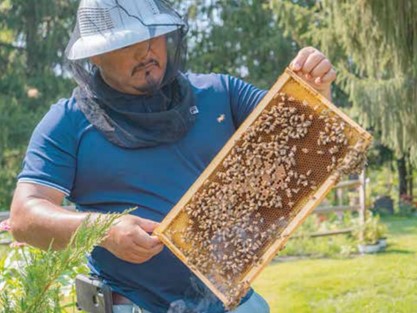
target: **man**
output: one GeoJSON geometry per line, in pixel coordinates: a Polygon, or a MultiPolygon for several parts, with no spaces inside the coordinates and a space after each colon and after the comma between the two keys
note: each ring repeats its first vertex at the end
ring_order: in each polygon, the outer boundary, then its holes
{"type": "MultiPolygon", "coordinates": [[[[181,301],[190,306],[199,307],[204,297],[194,286],[195,279],[191,273],[152,233],[158,224],[187,190],[266,93],[236,78],[226,75],[184,75],[179,70],[187,24],[162,0],[82,0],[77,15],[77,24],[67,49],[67,55],[72,73],[78,84],[72,96],[53,105],[34,131],[28,149],[11,208],[11,228],[16,239],[41,248],[47,248],[53,238],[53,248],[61,249],[89,213],[94,212],[92,217],[111,212],[121,212],[129,208],[138,207],[131,215],[123,216],[110,230],[104,242],[94,250],[89,258],[89,266],[114,292],[114,312],[132,312],[133,307],[139,307],[148,312],[167,312],[172,305],[181,301]],[[60,206],[65,196],[77,205],[77,212],[69,212],[60,206]]],[[[323,95],[330,97],[330,87],[336,76],[331,64],[321,52],[309,47],[301,50],[290,66],[323,95]]],[[[234,313],[269,312],[268,304],[257,294],[251,290],[234,313]]],[[[212,300],[201,312],[225,312],[218,300],[212,300]]]]}

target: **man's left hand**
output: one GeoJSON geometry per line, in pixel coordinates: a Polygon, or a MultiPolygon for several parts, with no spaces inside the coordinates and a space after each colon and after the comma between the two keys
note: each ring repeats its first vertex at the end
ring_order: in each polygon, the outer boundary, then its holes
{"type": "Polygon", "coordinates": [[[322,52],[312,47],[306,47],[301,50],[290,64],[290,68],[311,86],[328,99],[331,100],[331,84],[336,78],[336,72],[333,67],[332,64],[322,52]]]}

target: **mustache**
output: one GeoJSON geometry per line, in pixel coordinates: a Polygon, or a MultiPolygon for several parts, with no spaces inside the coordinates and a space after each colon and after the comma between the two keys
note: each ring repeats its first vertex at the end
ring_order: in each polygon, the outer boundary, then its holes
{"type": "Polygon", "coordinates": [[[148,66],[149,65],[154,65],[159,66],[159,62],[158,61],[154,59],[151,59],[140,63],[136,66],[133,69],[131,75],[132,76],[137,72],[142,70],[148,66]]]}

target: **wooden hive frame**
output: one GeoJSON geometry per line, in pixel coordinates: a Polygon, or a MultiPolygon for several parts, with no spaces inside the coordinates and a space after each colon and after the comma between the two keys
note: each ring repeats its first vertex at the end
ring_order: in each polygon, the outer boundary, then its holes
{"type": "MultiPolygon", "coordinates": [[[[369,134],[323,96],[317,92],[290,70],[286,69],[268,93],[221,150],[195,182],[166,217],[154,232],[167,247],[196,274],[229,309],[235,306],[257,276],[284,246],[291,235],[317,206],[336,183],[339,177],[339,173],[334,171],[328,175],[327,179],[314,190],[312,195],[303,203],[295,217],[291,220],[282,233],[262,251],[262,257],[245,272],[243,277],[239,280],[241,284],[237,288],[239,289],[234,298],[226,295],[224,288],[223,290],[211,280],[198,268],[191,264],[182,250],[174,241],[169,233],[173,228],[180,231],[185,226],[183,222],[175,226],[176,220],[180,214],[184,215],[184,209],[198,191],[203,188],[205,183],[219,167],[236,144],[261,115],[268,106],[279,94],[284,93],[300,101],[306,101],[320,110],[328,110],[346,123],[350,132],[349,144],[364,152],[371,142],[372,138],[369,134]]],[[[347,154],[343,157],[347,159],[347,154]]]]}

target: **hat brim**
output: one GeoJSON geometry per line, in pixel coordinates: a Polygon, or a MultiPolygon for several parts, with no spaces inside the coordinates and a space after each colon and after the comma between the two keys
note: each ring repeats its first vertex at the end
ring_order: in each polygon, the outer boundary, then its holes
{"type": "Polygon", "coordinates": [[[177,30],[184,24],[182,20],[173,18],[173,17],[165,14],[161,14],[143,22],[147,25],[153,25],[151,26],[145,26],[138,21],[132,23],[123,29],[111,30],[93,35],[81,37],[71,46],[67,54],[67,58],[70,60],[77,60],[84,59],[109,52],[153,38],[164,35],[177,30]]]}

